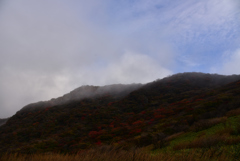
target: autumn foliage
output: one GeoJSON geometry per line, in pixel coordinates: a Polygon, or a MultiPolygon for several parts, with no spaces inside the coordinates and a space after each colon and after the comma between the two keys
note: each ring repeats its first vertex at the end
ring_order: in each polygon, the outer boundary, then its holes
{"type": "MultiPolygon", "coordinates": [[[[128,149],[132,147],[139,147],[153,145],[157,148],[161,148],[167,145],[165,138],[167,138],[175,134],[191,130],[197,131],[213,125],[222,121],[210,119],[217,117],[222,117],[226,115],[235,115],[227,111],[234,110],[240,106],[239,94],[240,96],[240,87],[238,82],[239,76],[224,76],[196,73],[183,73],[149,83],[144,85],[138,89],[126,94],[111,95],[111,94],[98,95],[94,97],[54,104],[54,100],[40,103],[30,106],[36,108],[24,108],[11,117],[6,124],[0,127],[0,153],[10,152],[33,153],[39,152],[76,153],[80,150],[92,148],[107,145],[112,145],[128,149]]],[[[90,90],[96,91],[96,87],[90,90]]]]}

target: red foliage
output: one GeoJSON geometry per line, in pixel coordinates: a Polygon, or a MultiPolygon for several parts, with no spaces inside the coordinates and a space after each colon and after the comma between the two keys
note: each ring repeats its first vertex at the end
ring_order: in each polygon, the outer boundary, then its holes
{"type": "Polygon", "coordinates": [[[113,128],[114,126],[114,121],[110,123],[109,127],[113,128]]]}
{"type": "Polygon", "coordinates": [[[100,142],[102,141],[98,141],[94,144],[99,145],[103,144],[100,142]]]}
{"type": "Polygon", "coordinates": [[[111,102],[107,104],[109,105],[107,106],[111,106],[114,102],[111,102]]]}
{"type": "Polygon", "coordinates": [[[58,144],[59,147],[63,147],[65,145],[63,144],[58,144]]]}
{"type": "Polygon", "coordinates": [[[186,111],[190,111],[195,110],[193,108],[189,107],[190,108],[186,108],[186,111]]]}
{"type": "Polygon", "coordinates": [[[119,127],[116,127],[112,129],[111,128],[111,132],[116,132],[121,130],[123,128],[119,127]]]}
{"type": "Polygon", "coordinates": [[[34,123],[32,124],[35,125],[39,124],[39,122],[38,122],[34,123]]]}
{"type": "Polygon", "coordinates": [[[90,131],[88,135],[90,136],[88,137],[95,138],[100,134],[98,131],[90,131]]]}
{"type": "Polygon", "coordinates": [[[155,110],[157,112],[165,112],[167,110],[164,108],[160,108],[155,110]]]}
{"type": "Polygon", "coordinates": [[[202,101],[204,99],[197,99],[194,101],[202,101]]]}
{"type": "Polygon", "coordinates": [[[185,109],[185,107],[181,107],[177,108],[177,111],[180,111],[185,109]]]}
{"type": "Polygon", "coordinates": [[[140,133],[142,130],[143,129],[138,129],[137,128],[136,133],[140,133]]]}
{"type": "Polygon", "coordinates": [[[141,133],[142,129],[136,129],[132,130],[129,134],[134,134],[141,133]]]}
{"type": "Polygon", "coordinates": [[[145,114],[146,112],[147,111],[142,111],[141,114],[145,114]]]}
{"type": "Polygon", "coordinates": [[[47,111],[48,111],[50,107],[48,107],[44,110],[47,111]]]}
{"type": "Polygon", "coordinates": [[[174,111],[170,109],[168,110],[166,110],[165,113],[166,114],[170,115],[175,113],[174,112],[174,111]]]}
{"type": "Polygon", "coordinates": [[[139,125],[143,124],[143,121],[139,120],[137,122],[136,120],[133,124],[132,122],[132,125],[139,125]]]}
{"type": "Polygon", "coordinates": [[[126,123],[120,123],[121,126],[128,126],[128,124],[126,123]]]}
{"type": "Polygon", "coordinates": [[[165,116],[166,115],[162,115],[155,113],[154,112],[154,117],[158,119],[164,118],[165,116]]]}
{"type": "Polygon", "coordinates": [[[154,119],[150,119],[148,123],[148,125],[151,125],[153,123],[154,119]]]}

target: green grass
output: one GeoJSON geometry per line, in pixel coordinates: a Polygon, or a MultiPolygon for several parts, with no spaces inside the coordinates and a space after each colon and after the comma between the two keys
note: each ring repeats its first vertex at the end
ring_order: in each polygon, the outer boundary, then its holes
{"type": "MultiPolygon", "coordinates": [[[[240,126],[239,119],[240,121],[240,115],[236,116],[228,117],[225,122],[217,124],[211,127],[197,132],[191,131],[183,133],[178,136],[170,141],[169,142],[168,146],[164,147],[165,148],[155,150],[154,154],[155,153],[159,153],[169,151],[173,151],[173,150],[175,146],[180,144],[191,143],[195,141],[200,138],[204,139],[205,137],[206,139],[210,137],[215,138],[213,137],[218,137],[225,134],[226,136],[227,134],[226,139],[231,140],[231,139],[234,140],[234,138],[237,142],[239,138],[240,140],[240,136],[238,135],[230,135],[231,129],[235,130],[236,131],[240,126]],[[230,132],[229,130],[230,128],[230,132]]],[[[225,150],[230,148],[231,149],[236,149],[237,146],[238,148],[238,145],[232,145],[230,146],[225,144],[230,144],[228,143],[224,143],[224,144],[220,146],[225,147],[227,148],[225,150]]]]}

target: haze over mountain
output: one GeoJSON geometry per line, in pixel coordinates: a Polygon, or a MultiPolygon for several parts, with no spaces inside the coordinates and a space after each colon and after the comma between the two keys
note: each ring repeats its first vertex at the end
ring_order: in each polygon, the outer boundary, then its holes
{"type": "Polygon", "coordinates": [[[80,101],[84,99],[96,99],[100,97],[100,98],[104,96],[109,96],[115,98],[121,98],[127,95],[133,91],[136,90],[142,86],[142,84],[134,84],[126,85],[120,84],[116,84],[114,85],[109,85],[100,87],[98,86],[82,86],[74,90],[67,94],[66,94],[61,97],[54,99],[54,98],[48,101],[44,101],[36,103],[30,104],[24,107],[23,108],[21,111],[27,111],[27,112],[36,110],[37,107],[40,107],[40,109],[46,107],[59,105],[69,103],[76,101],[80,101]]]}
{"type": "Polygon", "coordinates": [[[6,123],[7,119],[0,119],[0,126],[1,126],[6,123]]]}

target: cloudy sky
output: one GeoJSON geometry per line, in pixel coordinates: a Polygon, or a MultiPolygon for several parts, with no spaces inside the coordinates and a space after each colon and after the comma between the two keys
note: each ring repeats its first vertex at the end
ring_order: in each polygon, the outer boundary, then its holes
{"type": "Polygon", "coordinates": [[[170,0],[91,0],[15,0],[0,0],[0,7],[0,118],[12,116],[26,104],[58,97],[82,85],[102,85],[120,83],[145,83],[180,72],[198,72],[228,74],[240,74],[240,0],[170,0]]]}

